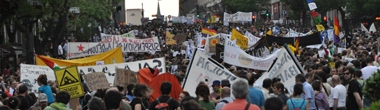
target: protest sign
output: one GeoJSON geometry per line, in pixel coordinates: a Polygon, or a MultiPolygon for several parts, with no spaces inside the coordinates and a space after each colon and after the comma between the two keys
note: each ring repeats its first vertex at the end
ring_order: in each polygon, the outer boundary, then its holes
{"type": "MultiPolygon", "coordinates": [[[[103,72],[106,76],[108,83],[114,84],[115,72],[115,68],[121,68],[128,69],[132,71],[137,71],[143,68],[148,67],[156,68],[156,66],[159,70],[159,73],[164,73],[166,72],[165,63],[165,59],[163,58],[158,58],[154,59],[144,60],[139,61],[116,64],[113,64],[93,66],[79,66],[78,68],[78,72],[83,75],[95,72],[103,72]]],[[[46,74],[48,79],[51,80],[55,80],[54,72],[50,67],[46,66],[31,65],[25,64],[21,64],[20,69],[21,74],[20,78],[22,83],[30,85],[28,87],[31,92],[38,93],[38,88],[39,86],[37,82],[37,79],[40,74],[46,74]]]]}
{"type": "Polygon", "coordinates": [[[102,72],[95,72],[93,73],[85,74],[83,77],[90,91],[95,91],[99,89],[106,89],[110,88],[110,86],[104,73],[102,72]]]}
{"type": "Polygon", "coordinates": [[[45,66],[47,64],[42,60],[48,60],[53,62],[60,66],[88,66],[97,65],[95,64],[99,61],[103,61],[105,65],[106,64],[111,64],[122,63],[124,62],[124,58],[122,54],[121,48],[120,47],[97,55],[95,55],[88,57],[79,59],[67,60],[57,59],[46,56],[40,56],[42,55],[36,56],[35,55],[37,65],[45,66]]]}
{"type": "Polygon", "coordinates": [[[228,39],[227,38],[224,47],[224,62],[229,64],[241,67],[253,69],[263,70],[267,71],[275,58],[276,58],[279,51],[279,50],[274,51],[273,53],[263,58],[252,56],[248,54],[237,46],[236,47],[235,43],[228,39]],[[226,51],[227,50],[229,51],[226,51]]]}
{"type": "Polygon", "coordinates": [[[67,56],[69,59],[74,58],[82,57],[99,54],[116,48],[120,46],[121,46],[122,53],[123,52],[142,52],[159,51],[161,50],[159,41],[157,37],[148,38],[144,39],[139,39],[127,37],[123,37],[122,35],[114,35],[102,34],[102,42],[92,43],[94,42],[82,42],[78,43],[74,42],[69,42],[68,45],[68,49],[67,56]]]}
{"type": "Polygon", "coordinates": [[[289,92],[291,95],[293,92],[293,87],[295,83],[295,77],[297,74],[301,74],[305,73],[300,65],[298,61],[288,48],[287,46],[283,46],[285,47],[281,48],[277,58],[268,71],[268,72],[263,74],[260,78],[256,80],[254,86],[261,89],[264,79],[269,78],[269,79],[276,78],[281,78],[281,82],[283,83],[285,87],[289,92]]]}
{"type": "Polygon", "coordinates": [[[81,79],[78,73],[77,67],[69,67],[64,69],[56,70],[54,71],[57,85],[59,89],[59,91],[65,91],[69,93],[71,99],[76,98],[78,98],[84,95],[84,90],[83,88],[81,79]]]}
{"type": "Polygon", "coordinates": [[[126,79],[125,78],[125,77],[127,73],[126,74],[126,69],[116,68],[116,74],[114,82],[115,80],[115,84],[113,85],[123,87],[125,86],[124,83],[126,79]]]}
{"type": "Polygon", "coordinates": [[[176,40],[174,38],[174,34],[173,34],[168,31],[166,31],[166,42],[165,40],[166,45],[172,45],[176,44],[176,40]]]}
{"type": "Polygon", "coordinates": [[[248,46],[250,47],[256,44],[261,38],[255,36],[249,32],[247,31],[245,34],[245,35],[248,39],[248,46]]]}
{"type": "Polygon", "coordinates": [[[196,96],[195,92],[197,85],[201,82],[205,82],[210,88],[211,86],[213,81],[216,80],[221,80],[226,79],[230,81],[230,82],[234,81],[237,77],[220,64],[208,57],[208,55],[197,49],[195,49],[192,60],[190,62],[186,73],[187,75],[185,80],[183,83],[182,88],[190,93],[191,96],[196,96]]]}

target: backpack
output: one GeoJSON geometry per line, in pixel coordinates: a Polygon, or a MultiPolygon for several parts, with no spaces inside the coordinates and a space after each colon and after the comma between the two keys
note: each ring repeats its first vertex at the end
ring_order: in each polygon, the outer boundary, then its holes
{"type": "Polygon", "coordinates": [[[226,100],[222,100],[219,102],[223,102],[227,104],[230,103],[226,100]]]}
{"type": "Polygon", "coordinates": [[[303,101],[300,107],[296,108],[292,100],[293,99],[290,100],[294,108],[294,110],[301,110],[302,107],[305,101],[305,98],[303,101]]]}
{"type": "Polygon", "coordinates": [[[169,104],[168,104],[171,100],[171,98],[168,99],[166,103],[162,103],[159,101],[159,97],[158,99],[156,99],[158,103],[155,107],[155,110],[168,110],[169,106],[169,104]]]}

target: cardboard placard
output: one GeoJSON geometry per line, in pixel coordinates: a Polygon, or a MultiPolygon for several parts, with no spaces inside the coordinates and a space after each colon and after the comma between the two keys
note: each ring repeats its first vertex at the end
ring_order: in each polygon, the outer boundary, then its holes
{"type": "Polygon", "coordinates": [[[138,82],[137,75],[135,74],[138,74],[132,71],[127,69],[123,69],[117,68],[116,71],[115,82],[115,86],[125,87],[129,84],[134,84],[138,82]]]}
{"type": "Polygon", "coordinates": [[[96,91],[98,89],[106,89],[110,88],[110,84],[109,86],[107,79],[105,75],[105,73],[101,72],[95,72],[93,73],[87,74],[83,76],[84,79],[90,91],[96,91]]]}
{"type": "Polygon", "coordinates": [[[127,69],[124,69],[116,68],[116,73],[115,78],[114,82],[115,81],[114,85],[117,86],[119,86],[124,87],[125,85],[124,86],[125,78],[126,71],[125,70],[127,69]]]}

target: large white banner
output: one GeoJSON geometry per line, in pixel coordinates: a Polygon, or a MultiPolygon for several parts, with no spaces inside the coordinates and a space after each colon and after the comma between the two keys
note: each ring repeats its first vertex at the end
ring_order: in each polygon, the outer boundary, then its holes
{"type": "Polygon", "coordinates": [[[201,82],[205,82],[210,88],[211,86],[213,81],[216,80],[220,80],[227,79],[231,82],[235,80],[237,77],[220,64],[212,59],[208,57],[208,55],[196,48],[192,59],[190,62],[186,72],[187,76],[183,84],[182,88],[190,93],[191,96],[196,96],[195,92],[197,85],[201,82]]]}
{"type": "Polygon", "coordinates": [[[272,64],[274,59],[276,58],[279,51],[279,50],[276,51],[266,57],[263,58],[252,56],[248,54],[239,47],[232,41],[228,39],[226,39],[224,47],[224,62],[233,65],[246,68],[262,70],[268,70],[271,65],[272,64]]]}
{"type": "Polygon", "coordinates": [[[232,14],[224,13],[224,18],[223,25],[228,26],[230,22],[252,22],[252,12],[239,12],[232,14]]]}
{"type": "Polygon", "coordinates": [[[302,68],[299,64],[297,59],[289,52],[291,51],[287,51],[286,48],[281,48],[277,58],[273,64],[271,65],[273,65],[268,72],[263,74],[257,81],[256,79],[254,86],[258,88],[262,88],[262,86],[264,79],[268,78],[271,79],[277,77],[277,78],[281,78],[281,82],[283,83],[285,87],[290,93],[291,95],[293,92],[293,87],[295,84],[295,77],[297,74],[301,74],[304,73],[302,68]]]}
{"type": "Polygon", "coordinates": [[[159,41],[157,37],[142,39],[137,39],[133,38],[123,37],[120,35],[110,35],[102,34],[102,42],[95,43],[91,42],[69,42],[68,45],[68,51],[67,56],[69,59],[83,57],[98,54],[111,50],[118,47],[118,46],[122,46],[122,52],[146,52],[159,51],[161,50],[159,41]]]}
{"type": "MultiPolygon", "coordinates": [[[[159,70],[161,74],[166,72],[165,63],[165,59],[163,58],[157,58],[155,59],[143,60],[134,62],[130,62],[118,64],[103,65],[91,66],[86,66],[78,67],[78,72],[81,74],[87,74],[95,72],[101,72],[105,73],[106,76],[109,83],[112,84],[114,83],[115,73],[115,69],[118,68],[122,68],[129,69],[136,72],[140,69],[144,68],[149,67],[155,68],[156,66],[159,70]]],[[[50,68],[47,66],[30,65],[26,64],[21,64],[20,68],[21,76],[21,82],[27,85],[30,91],[38,94],[38,90],[39,86],[37,82],[37,79],[40,74],[46,74],[48,79],[48,80],[52,80],[55,81],[54,71],[50,68]]]]}

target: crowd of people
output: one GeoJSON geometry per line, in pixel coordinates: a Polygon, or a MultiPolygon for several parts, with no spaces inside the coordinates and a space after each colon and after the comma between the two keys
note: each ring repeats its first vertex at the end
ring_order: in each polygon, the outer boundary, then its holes
{"type": "MultiPolygon", "coordinates": [[[[254,88],[253,84],[265,71],[256,70],[238,67],[219,61],[224,66],[239,78],[233,82],[226,80],[216,80],[212,82],[212,87],[210,87],[203,82],[199,83],[195,91],[196,96],[193,97],[185,90],[180,94],[179,99],[174,99],[169,96],[172,86],[171,82],[163,82],[160,86],[160,91],[153,91],[152,88],[144,84],[130,84],[123,87],[116,87],[105,90],[89,91],[84,81],[83,84],[87,94],[80,98],[80,105],[70,105],[71,109],[75,106],[78,110],[84,109],[95,110],[109,110],[113,109],[128,110],[153,110],[157,109],[178,110],[256,110],[262,109],[271,110],[343,110],[358,110],[370,105],[370,97],[364,97],[363,92],[364,82],[376,72],[380,62],[378,54],[378,44],[376,40],[379,34],[377,33],[365,34],[358,31],[352,31],[353,39],[350,43],[352,47],[346,47],[342,52],[338,52],[338,48],[345,46],[331,42],[327,42],[327,46],[330,51],[333,58],[318,55],[318,49],[313,49],[302,47],[301,54],[297,55],[298,61],[304,66],[305,74],[297,74],[293,91],[290,95],[279,78],[265,79],[262,84],[262,89],[254,88]],[[149,97],[154,92],[160,92],[161,96],[153,101],[149,101],[149,97]]],[[[263,37],[269,28],[275,25],[282,27],[278,38],[287,33],[286,29],[291,28],[299,32],[307,32],[311,30],[315,31],[314,27],[309,29],[297,27],[299,25],[293,25],[283,26],[279,24],[268,23],[258,28],[250,25],[232,24],[229,26],[222,26],[218,24],[212,24],[205,26],[198,24],[174,24],[171,26],[161,25],[131,26],[123,26],[116,30],[104,29],[101,32],[111,34],[121,34],[136,30],[136,38],[144,38],[156,36],[160,39],[161,47],[161,51],[154,54],[148,53],[125,53],[125,57],[126,61],[135,61],[161,57],[165,57],[167,70],[173,70],[172,65],[176,65],[178,68],[170,72],[176,76],[181,83],[185,77],[186,69],[189,63],[184,54],[172,54],[185,49],[187,47],[181,44],[169,45],[165,45],[165,35],[166,31],[176,34],[183,34],[188,35],[187,38],[196,41],[194,35],[204,27],[215,30],[219,33],[229,33],[234,28],[239,28],[239,31],[243,33],[247,31],[258,37],[263,37]]],[[[20,74],[19,69],[16,72],[3,74],[2,80],[1,99],[2,105],[0,109],[41,110],[39,109],[52,110],[65,110],[70,109],[66,106],[70,100],[70,95],[64,91],[59,91],[53,81],[47,79],[46,75],[41,75],[37,80],[40,86],[38,94],[32,93],[25,84],[20,83],[20,74]]],[[[67,47],[66,40],[59,49],[59,57],[62,58],[67,47]]],[[[101,40],[97,33],[89,39],[92,43],[101,40]]]]}

